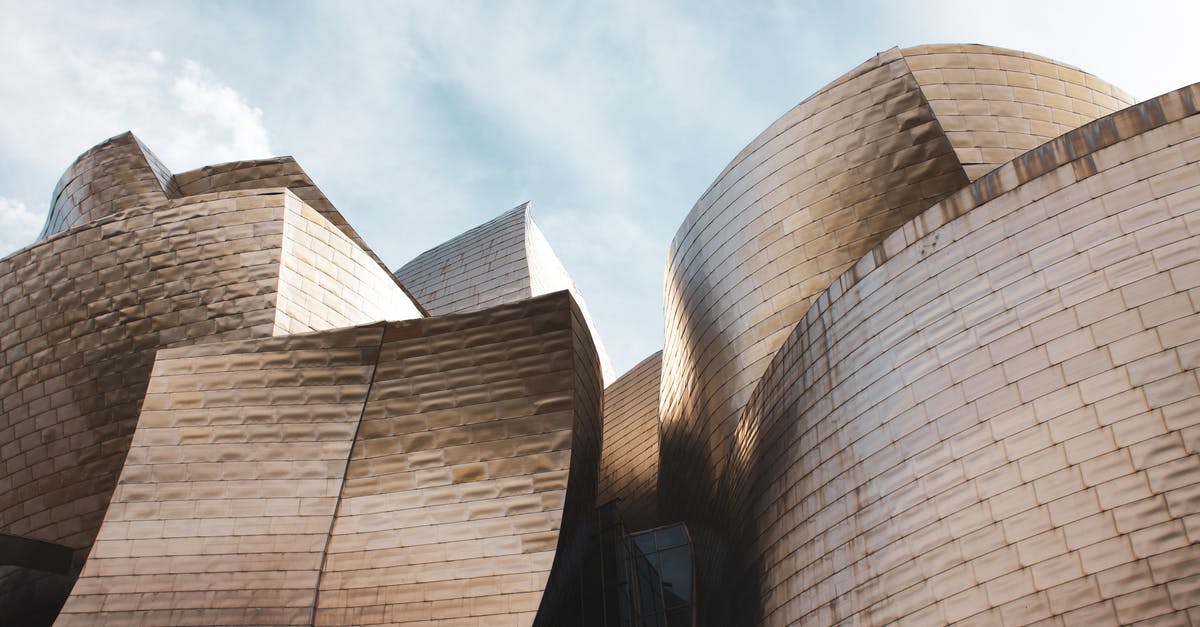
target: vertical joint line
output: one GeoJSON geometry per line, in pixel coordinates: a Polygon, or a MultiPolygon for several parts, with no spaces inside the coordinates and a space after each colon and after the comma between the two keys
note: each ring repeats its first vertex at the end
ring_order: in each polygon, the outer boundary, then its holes
{"type": "Polygon", "coordinates": [[[316,611],[319,606],[320,587],[328,557],[328,549],[332,535],[332,531],[339,514],[345,482],[361,427],[361,422],[365,414],[365,409],[370,397],[382,352],[387,325],[386,321],[380,323],[380,333],[376,356],[372,365],[368,384],[364,394],[360,411],[347,454],[339,488],[326,534],[313,591],[312,603],[310,609],[309,625],[316,625],[316,611]]]}

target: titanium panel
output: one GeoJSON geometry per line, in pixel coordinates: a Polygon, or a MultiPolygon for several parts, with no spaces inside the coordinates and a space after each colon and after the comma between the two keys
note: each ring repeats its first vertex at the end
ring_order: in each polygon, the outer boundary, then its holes
{"type": "Polygon", "coordinates": [[[630,533],[657,526],[657,486],[659,455],[659,395],[662,354],[660,350],[640,362],[604,389],[604,432],[597,505],[602,505],[614,499],[621,499],[618,509],[622,522],[630,533]]]}

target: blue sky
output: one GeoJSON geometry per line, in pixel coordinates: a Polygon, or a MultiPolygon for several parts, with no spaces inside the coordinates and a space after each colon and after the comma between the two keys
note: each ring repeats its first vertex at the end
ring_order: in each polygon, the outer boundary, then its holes
{"type": "Polygon", "coordinates": [[[0,0],[0,103],[0,256],[31,243],[41,226],[54,183],[75,156],[107,137],[132,129],[176,172],[223,161],[289,154],[296,158],[390,267],[529,199],[536,219],[586,297],[618,373],[662,346],[661,283],[666,251],[680,221],[722,168],[761,130],[815,90],[881,50],[924,43],[984,43],[1039,53],[1093,72],[1142,99],[1200,80],[1193,29],[1200,20],[1200,2],[914,2],[397,2],[311,3],[225,2],[31,3],[0,0]]]}

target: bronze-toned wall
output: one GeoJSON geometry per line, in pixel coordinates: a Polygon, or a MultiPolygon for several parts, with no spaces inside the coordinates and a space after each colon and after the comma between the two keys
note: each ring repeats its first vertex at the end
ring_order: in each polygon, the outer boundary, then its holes
{"type": "Polygon", "coordinates": [[[160,351],[126,463],[94,547],[56,625],[127,624],[296,625],[311,624],[313,598],[348,457],[379,355],[382,324],[365,327],[255,341],[209,344],[160,351]]]}
{"type": "Polygon", "coordinates": [[[332,528],[317,601],[316,625],[426,624],[435,621],[530,625],[539,610],[558,548],[570,553],[572,543],[560,537],[584,526],[595,494],[595,476],[599,453],[599,380],[595,356],[580,314],[565,291],[477,312],[388,326],[348,467],[337,516],[332,528]]]}
{"type": "Polygon", "coordinates": [[[8,488],[0,492],[3,532],[85,548],[91,543],[117,478],[136,421],[156,348],[205,340],[270,336],[275,321],[275,295],[282,238],[283,193],[266,194],[247,193],[238,198],[192,197],[129,216],[118,214],[55,235],[0,261],[0,292],[3,296],[0,336],[6,338],[0,356],[0,390],[6,446],[4,476],[8,488]]]}
{"type": "Polygon", "coordinates": [[[1084,126],[998,169],[894,232],[824,292],[777,353],[742,417],[724,504],[747,529],[748,563],[728,581],[755,580],[762,624],[901,623],[1026,624],[1053,617],[1066,623],[1124,624],[1151,619],[1185,625],[1200,605],[1200,545],[1194,523],[1200,515],[1200,380],[1200,85],[1193,85],[1084,126]]]}
{"type": "MultiPolygon", "coordinates": [[[[0,261],[0,429],[4,443],[0,479],[0,535],[54,543],[74,551],[81,563],[95,537],[128,450],[157,348],[308,331],[384,319],[405,319],[421,315],[391,275],[327,219],[287,190],[274,188],[167,197],[144,189],[154,160],[136,138],[126,133],[101,144],[78,159],[65,176],[68,190],[90,177],[80,190],[93,190],[92,196],[60,194],[56,208],[89,208],[72,214],[81,223],[53,233],[0,261]]],[[[0,613],[5,610],[25,575],[6,567],[0,574],[0,613]]]]}
{"type": "Polygon", "coordinates": [[[658,525],[657,496],[659,427],[658,412],[662,354],[660,350],[641,361],[604,390],[603,417],[603,446],[600,469],[597,504],[602,505],[614,499],[622,499],[617,509],[627,530],[636,531],[658,525]]]}
{"type": "Polygon", "coordinates": [[[111,138],[91,148],[75,160],[58,181],[52,197],[51,205],[40,239],[127,210],[159,205],[182,194],[173,182],[170,171],[130,131],[111,138]]]}
{"type": "Polygon", "coordinates": [[[769,362],[812,303],[833,281],[890,233],[1007,156],[1043,140],[1039,117],[1072,121],[1119,107],[1118,91],[1075,70],[1020,53],[978,46],[932,47],[885,51],[838,79],[783,116],[741,152],[699,200],[675,236],[667,262],[664,292],[666,326],[660,406],[662,436],[659,492],[664,520],[686,519],[698,544],[697,559],[703,585],[713,586],[730,550],[728,511],[713,505],[739,440],[738,418],[769,362]],[[1085,77],[1078,97],[1056,97],[1077,74],[1085,77]]]}
{"type": "Polygon", "coordinates": [[[950,44],[913,47],[900,51],[971,181],[1046,142],[1102,116],[1134,104],[1135,100],[1121,90],[1090,74],[1036,54],[979,45],[950,44]]]}
{"type": "Polygon", "coordinates": [[[563,597],[579,581],[570,559],[578,552],[572,534],[588,529],[599,451],[599,379],[596,359],[582,317],[565,291],[479,312],[260,340],[200,345],[160,351],[130,455],[93,551],[58,624],[123,624],[134,619],[159,624],[426,624],[434,619],[485,624],[531,624],[540,606],[549,617],[563,597]]]}

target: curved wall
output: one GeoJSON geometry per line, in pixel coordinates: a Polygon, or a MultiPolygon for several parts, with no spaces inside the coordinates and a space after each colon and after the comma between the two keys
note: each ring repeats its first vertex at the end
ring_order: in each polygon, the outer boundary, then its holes
{"type": "Polygon", "coordinates": [[[892,228],[968,181],[899,52],[893,49],[870,60],[788,112],[741,153],[697,203],[677,233],[667,261],[664,296],[666,326],[660,408],[662,424],[662,495],[667,517],[676,518],[704,510],[705,495],[721,475],[737,415],[772,354],[811,301],[839,273],[892,228]]]}
{"type": "Polygon", "coordinates": [[[886,51],[837,80],[787,113],[742,151],[700,199],[676,234],[667,263],[664,291],[666,326],[660,409],[662,423],[660,497],[667,519],[684,519],[711,556],[726,552],[711,495],[720,482],[737,437],[737,419],[772,357],[817,296],[885,236],[939,200],[968,184],[971,177],[1043,140],[1041,133],[1054,130],[1034,123],[1040,115],[1069,122],[1120,104],[1106,84],[1085,75],[1079,96],[1056,98],[1072,69],[1018,53],[980,46],[930,47],[886,51]],[[965,168],[958,155],[973,159],[965,168]]]}
{"type": "Polygon", "coordinates": [[[204,625],[311,625],[313,600],[325,547],[362,408],[378,359],[383,324],[328,332],[255,341],[211,344],[159,351],[131,447],[98,537],[56,625],[177,624],[204,625]]]}
{"type": "Polygon", "coordinates": [[[662,354],[660,350],[640,362],[603,390],[603,444],[600,468],[597,505],[602,505],[614,499],[621,499],[618,509],[625,528],[632,533],[658,525],[657,502],[657,486],[659,455],[659,431],[658,408],[662,354]]]}
{"type": "Polygon", "coordinates": [[[565,291],[473,313],[433,318],[388,327],[350,461],[336,519],[332,527],[316,605],[315,625],[427,624],[439,620],[449,623],[531,625],[536,617],[554,623],[562,598],[577,584],[575,534],[588,531],[599,455],[599,373],[586,326],[579,311],[565,291]]]}
{"type": "Polygon", "coordinates": [[[0,358],[0,432],[5,442],[0,510],[1,532],[84,548],[91,544],[124,459],[157,348],[205,340],[270,336],[274,323],[284,195],[280,192],[265,196],[249,192],[239,198],[193,197],[143,213],[117,214],[56,235],[0,261],[0,337],[4,338],[0,358]],[[255,208],[238,206],[248,200],[255,208]]]}
{"type": "Polygon", "coordinates": [[[971,181],[1046,142],[1102,116],[1135,103],[1134,99],[1119,89],[1083,71],[1034,54],[988,46],[952,44],[913,47],[900,51],[946,135],[954,146],[957,157],[971,181]]]}
{"type": "Polygon", "coordinates": [[[51,206],[40,239],[124,210],[162,204],[169,199],[181,195],[172,180],[170,171],[129,131],[98,144],[76,159],[59,180],[53,192],[51,206]]]}
{"type": "Polygon", "coordinates": [[[722,504],[744,528],[751,561],[725,574],[730,587],[749,579],[755,587],[742,601],[762,609],[763,624],[892,623],[1026,624],[1041,620],[1124,624],[1147,619],[1186,623],[1200,605],[1200,540],[1195,527],[1200,509],[1200,224],[1200,85],[1193,85],[1089,124],[1008,164],[931,209],[886,239],[820,297],[777,353],[742,418],[722,504]]]}
{"type": "Polygon", "coordinates": [[[201,345],[160,351],[129,458],[95,546],[57,624],[355,624],[532,624],[536,615],[553,625],[556,610],[577,584],[575,534],[588,531],[599,451],[599,374],[583,318],[565,292],[478,312],[260,340],[201,345]]]}

